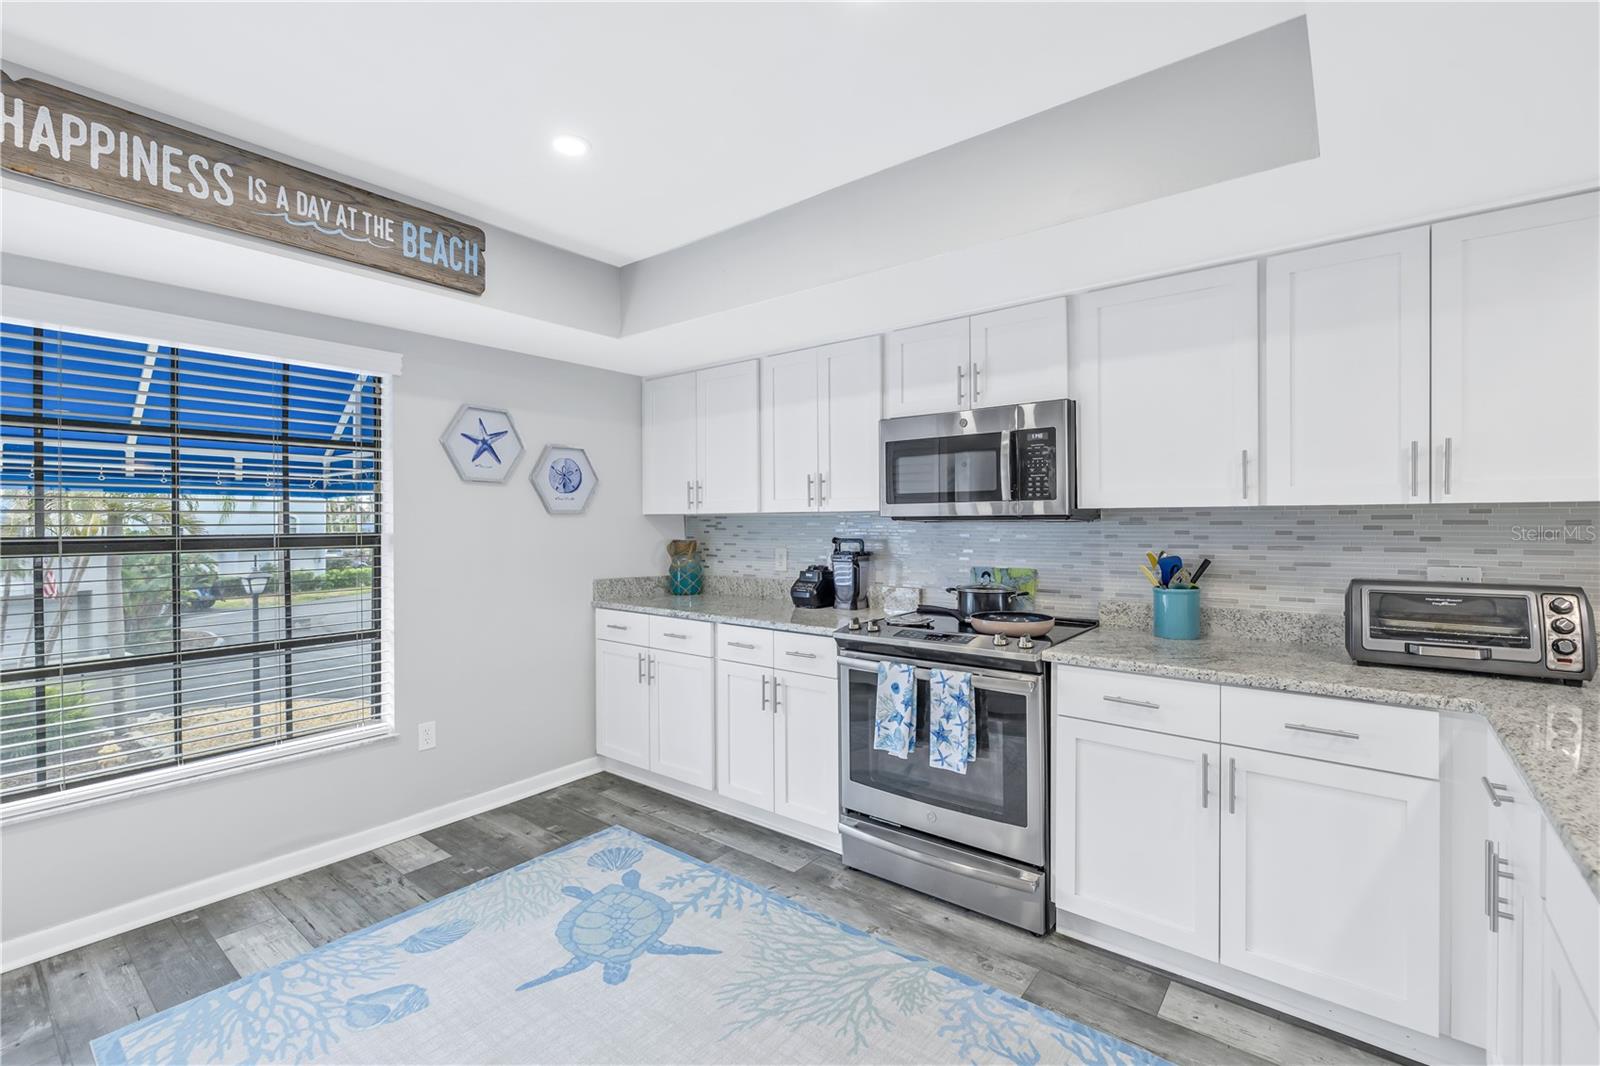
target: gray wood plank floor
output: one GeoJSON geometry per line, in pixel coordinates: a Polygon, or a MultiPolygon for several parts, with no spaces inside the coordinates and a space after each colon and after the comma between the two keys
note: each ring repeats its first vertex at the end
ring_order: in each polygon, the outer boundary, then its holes
{"type": "Polygon", "coordinates": [[[1183,1064],[1366,1064],[1392,1060],[1377,1051],[1059,936],[1040,938],[843,867],[837,855],[610,774],[602,773],[361,855],[9,972],[0,980],[0,1060],[9,1065],[92,1062],[88,1044],[95,1037],[616,823],[960,970],[1183,1064]]]}

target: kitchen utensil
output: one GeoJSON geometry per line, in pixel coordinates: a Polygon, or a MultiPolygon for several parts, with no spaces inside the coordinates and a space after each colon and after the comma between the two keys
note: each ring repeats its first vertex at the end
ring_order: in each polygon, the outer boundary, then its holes
{"type": "Polygon", "coordinates": [[[1183,567],[1183,563],[1181,557],[1174,555],[1162,555],[1159,560],[1160,565],[1159,574],[1163,586],[1169,585],[1174,574],[1183,567]]]}
{"type": "Polygon", "coordinates": [[[1148,566],[1140,566],[1140,570],[1153,587],[1160,587],[1161,583],[1159,578],[1156,573],[1148,566]]]}
{"type": "Polygon", "coordinates": [[[1033,612],[1009,611],[979,612],[968,617],[967,622],[978,633],[1020,637],[1025,636],[1036,637],[1048,634],[1058,621],[1051,615],[1033,612]]]}
{"type": "Polygon", "coordinates": [[[1152,571],[1159,571],[1159,564],[1158,557],[1154,552],[1146,551],[1145,557],[1152,571]]]}
{"type": "Polygon", "coordinates": [[[1211,564],[1211,559],[1208,557],[1203,559],[1190,578],[1190,584],[1197,585],[1200,579],[1211,564]]]}
{"type": "Polygon", "coordinates": [[[975,613],[1012,610],[1020,597],[1019,593],[1003,586],[990,584],[972,584],[946,588],[946,591],[955,594],[957,601],[956,610],[962,618],[968,618],[975,613]]]}
{"type": "Polygon", "coordinates": [[[1193,586],[1193,579],[1191,574],[1187,567],[1182,567],[1174,573],[1168,582],[1167,587],[1172,588],[1185,588],[1193,586]]]}

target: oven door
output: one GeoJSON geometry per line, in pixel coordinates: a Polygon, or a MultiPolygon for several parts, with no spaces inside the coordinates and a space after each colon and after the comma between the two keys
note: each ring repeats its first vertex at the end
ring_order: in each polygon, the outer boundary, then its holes
{"type": "Polygon", "coordinates": [[[840,656],[838,660],[841,718],[841,766],[842,800],[844,809],[1042,868],[1046,860],[1046,720],[1043,676],[973,672],[978,739],[976,756],[964,775],[932,767],[928,757],[928,667],[916,666],[918,719],[915,749],[905,760],[872,748],[878,660],[840,656]]]}
{"type": "Polygon", "coordinates": [[[1362,643],[1367,649],[1430,657],[1539,662],[1543,657],[1540,609],[1536,596],[1531,592],[1462,586],[1459,590],[1400,586],[1367,586],[1362,589],[1362,643]]]}

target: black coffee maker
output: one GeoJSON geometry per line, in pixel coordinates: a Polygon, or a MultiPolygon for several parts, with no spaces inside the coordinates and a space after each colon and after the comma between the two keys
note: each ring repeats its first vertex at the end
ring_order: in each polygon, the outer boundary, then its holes
{"type": "Polygon", "coordinates": [[[868,606],[866,563],[871,554],[865,549],[864,540],[857,538],[833,538],[833,552],[831,556],[835,602],[835,606],[842,610],[861,610],[868,606]]]}

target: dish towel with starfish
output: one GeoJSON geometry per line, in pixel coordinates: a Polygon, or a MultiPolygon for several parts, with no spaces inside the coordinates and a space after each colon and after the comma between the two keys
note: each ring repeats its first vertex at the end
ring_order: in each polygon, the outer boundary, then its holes
{"type": "Polygon", "coordinates": [[[973,679],[970,673],[935,669],[930,672],[929,758],[931,766],[964,775],[976,755],[977,735],[975,716],[973,679]]]}
{"type": "Polygon", "coordinates": [[[914,750],[916,731],[916,694],[915,669],[912,665],[903,663],[879,662],[877,672],[877,680],[873,748],[903,759],[914,750]]]}

